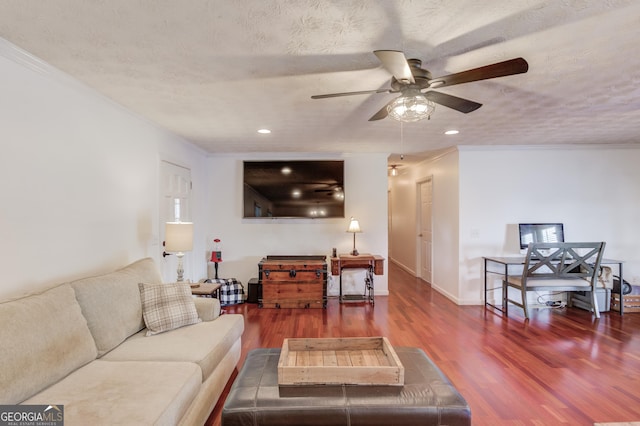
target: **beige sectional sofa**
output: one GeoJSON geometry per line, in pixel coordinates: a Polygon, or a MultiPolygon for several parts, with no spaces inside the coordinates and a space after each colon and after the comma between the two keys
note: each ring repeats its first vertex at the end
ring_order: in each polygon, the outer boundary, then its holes
{"type": "Polygon", "coordinates": [[[0,405],[19,404],[64,405],[64,425],[199,425],[206,421],[239,360],[244,322],[242,315],[221,315],[218,299],[193,298],[200,322],[147,337],[138,283],[161,284],[161,278],[153,259],[143,259],[114,272],[59,285],[37,294],[0,303],[0,405]]]}

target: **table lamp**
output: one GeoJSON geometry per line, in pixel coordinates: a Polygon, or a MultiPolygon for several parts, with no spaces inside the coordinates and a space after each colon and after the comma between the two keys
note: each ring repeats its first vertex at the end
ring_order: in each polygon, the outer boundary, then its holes
{"type": "Polygon", "coordinates": [[[167,222],[165,228],[165,252],[162,256],[166,256],[169,252],[174,252],[178,258],[177,275],[177,281],[181,283],[184,279],[183,257],[185,251],[191,251],[193,248],[193,223],[189,222],[167,222]]]}
{"type": "Polygon", "coordinates": [[[353,250],[350,254],[354,256],[360,255],[359,254],[356,248],[356,233],[358,233],[362,232],[360,228],[359,222],[353,217],[351,217],[349,225],[347,232],[349,232],[353,233],[353,250]]]}

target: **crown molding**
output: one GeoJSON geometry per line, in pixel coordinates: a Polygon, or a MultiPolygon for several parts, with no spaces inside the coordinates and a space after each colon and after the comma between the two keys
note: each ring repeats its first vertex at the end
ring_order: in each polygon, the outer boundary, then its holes
{"type": "Polygon", "coordinates": [[[503,151],[507,150],[512,151],[549,150],[580,150],[591,149],[595,150],[612,149],[640,149],[640,143],[615,143],[611,144],[603,143],[595,144],[589,143],[581,144],[577,143],[575,144],[552,144],[546,145],[542,144],[538,145],[483,145],[479,146],[467,145],[460,145],[456,147],[459,151],[503,151]]]}
{"type": "Polygon", "coordinates": [[[4,39],[0,37],[0,56],[39,74],[47,76],[54,76],[57,78],[63,78],[63,75],[68,80],[72,80],[71,78],[42,60],[4,39]]]}

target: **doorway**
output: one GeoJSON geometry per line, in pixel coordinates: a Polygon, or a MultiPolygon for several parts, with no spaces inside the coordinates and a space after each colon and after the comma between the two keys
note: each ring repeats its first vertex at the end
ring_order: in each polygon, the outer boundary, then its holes
{"type": "Polygon", "coordinates": [[[426,179],[417,183],[417,204],[418,208],[417,217],[418,237],[417,252],[417,265],[418,277],[432,284],[432,251],[433,247],[432,210],[432,194],[433,186],[431,177],[426,179]]]}
{"type": "MultiPolygon", "coordinates": [[[[186,222],[191,221],[191,196],[192,186],[190,169],[165,161],[161,161],[160,170],[160,195],[159,234],[162,242],[165,240],[165,223],[170,222],[181,221],[186,222]]],[[[177,260],[175,256],[166,256],[161,262],[161,271],[164,282],[173,282],[176,280],[177,260]]],[[[186,274],[193,270],[190,253],[186,252],[183,259],[186,274]]]]}

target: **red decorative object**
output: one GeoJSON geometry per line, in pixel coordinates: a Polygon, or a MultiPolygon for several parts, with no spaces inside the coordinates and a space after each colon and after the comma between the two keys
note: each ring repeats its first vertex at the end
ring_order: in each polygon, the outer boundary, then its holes
{"type": "Polygon", "coordinates": [[[220,244],[221,240],[216,238],[215,240],[214,238],[214,247],[211,256],[211,262],[213,262],[217,263],[222,262],[221,248],[220,244]]]}
{"type": "Polygon", "coordinates": [[[217,238],[215,239],[214,240],[214,245],[211,256],[211,260],[210,261],[214,263],[215,275],[215,279],[218,279],[218,263],[222,262],[221,245],[221,240],[217,238]]]}

